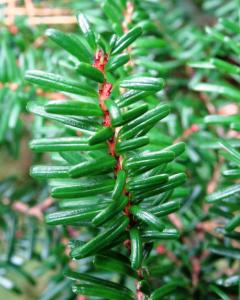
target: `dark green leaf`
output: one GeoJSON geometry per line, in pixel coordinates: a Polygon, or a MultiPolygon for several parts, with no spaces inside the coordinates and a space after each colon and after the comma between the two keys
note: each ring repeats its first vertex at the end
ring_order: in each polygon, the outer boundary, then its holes
{"type": "Polygon", "coordinates": [[[55,90],[70,93],[81,95],[83,95],[97,97],[97,92],[88,86],[84,84],[74,80],[68,79],[57,74],[49,73],[41,71],[34,70],[32,71],[28,71],[25,76],[25,79],[30,82],[37,85],[47,89],[55,90]]]}
{"type": "Polygon", "coordinates": [[[240,94],[238,90],[238,89],[226,85],[220,84],[201,83],[200,83],[195,86],[194,85],[194,90],[200,92],[205,92],[216,93],[228,97],[232,98],[237,101],[240,101],[240,94]]]}
{"type": "Polygon", "coordinates": [[[207,124],[214,125],[218,124],[227,125],[233,122],[240,122],[240,116],[238,115],[209,115],[204,118],[204,122],[207,124]]]}
{"type": "Polygon", "coordinates": [[[151,168],[160,164],[162,164],[170,161],[174,159],[174,153],[169,151],[168,152],[162,151],[164,152],[149,153],[145,153],[144,156],[138,156],[130,158],[123,162],[124,167],[130,170],[133,170],[138,169],[143,166],[146,168],[151,168]]]}
{"type": "Polygon", "coordinates": [[[118,55],[111,58],[110,58],[106,67],[106,70],[111,71],[113,71],[117,69],[122,66],[128,62],[130,58],[129,54],[125,53],[118,55]]]}
{"type": "Polygon", "coordinates": [[[155,108],[151,110],[150,110],[141,116],[130,122],[126,125],[123,126],[119,133],[119,137],[122,139],[127,139],[131,138],[140,133],[147,128],[149,128],[149,129],[154,126],[157,122],[165,117],[169,114],[170,109],[168,105],[162,104],[164,105],[160,105],[155,108]]]}
{"type": "Polygon", "coordinates": [[[223,141],[220,142],[220,144],[230,155],[231,159],[235,162],[240,165],[240,153],[233,148],[229,143],[223,140],[223,141]]]}
{"type": "Polygon", "coordinates": [[[78,178],[83,176],[96,174],[98,173],[102,173],[106,171],[109,171],[113,169],[116,163],[116,161],[113,157],[107,156],[103,159],[103,158],[86,161],[82,162],[77,165],[74,166],[69,169],[69,173],[70,177],[74,178],[78,178]]]}
{"type": "Polygon", "coordinates": [[[136,138],[120,142],[117,143],[115,147],[115,151],[118,153],[122,153],[133,150],[137,149],[146,145],[149,143],[149,138],[147,137],[138,137],[140,138],[136,138]]]}
{"type": "Polygon", "coordinates": [[[48,214],[47,215],[45,219],[47,224],[52,225],[62,224],[60,225],[68,224],[74,224],[75,222],[82,221],[90,221],[93,217],[97,215],[100,210],[100,208],[94,210],[90,208],[86,207],[86,208],[73,209],[69,210],[64,210],[48,214]]]}
{"type": "Polygon", "coordinates": [[[236,215],[233,219],[229,221],[225,227],[227,231],[232,231],[239,226],[240,226],[240,215],[236,215]]]}
{"type": "Polygon", "coordinates": [[[84,35],[90,47],[94,50],[96,50],[96,39],[93,31],[87,19],[83,14],[79,14],[77,17],[78,23],[82,32],[84,35]]]}
{"type": "Polygon", "coordinates": [[[46,30],[46,35],[62,48],[71,54],[76,57],[81,61],[87,62],[91,62],[91,58],[89,53],[86,47],[78,40],[72,35],[68,35],[58,30],[50,28],[46,30]]]}
{"type": "Polygon", "coordinates": [[[167,202],[153,208],[149,209],[149,212],[153,213],[155,216],[160,217],[167,215],[176,211],[180,208],[180,204],[181,204],[179,200],[174,200],[167,202]]]}
{"type": "Polygon", "coordinates": [[[231,186],[225,189],[218,191],[207,196],[206,200],[209,204],[210,203],[216,202],[231,196],[236,194],[240,192],[240,184],[236,184],[236,185],[231,186]]]}
{"type": "Polygon", "coordinates": [[[231,74],[240,74],[240,67],[237,66],[229,63],[220,59],[214,58],[212,60],[211,58],[211,63],[217,68],[225,73],[225,72],[231,74]]]}
{"type": "Polygon", "coordinates": [[[130,229],[130,233],[131,249],[131,265],[133,269],[138,269],[141,267],[142,259],[142,242],[139,230],[139,229],[135,227],[130,229]]]}
{"type": "Polygon", "coordinates": [[[175,153],[175,157],[176,157],[182,154],[185,150],[185,143],[181,142],[174,144],[168,147],[164,148],[164,151],[171,151],[175,153]]]}
{"type": "Polygon", "coordinates": [[[66,116],[54,114],[47,113],[44,108],[44,106],[42,106],[36,103],[30,102],[27,106],[28,111],[49,119],[52,120],[62,123],[67,126],[71,126],[71,127],[88,131],[93,132],[97,131],[99,129],[100,125],[96,122],[87,118],[83,118],[71,116],[66,116]]]}
{"type": "Polygon", "coordinates": [[[117,176],[116,179],[115,184],[112,195],[112,199],[116,201],[117,200],[119,199],[123,192],[126,182],[126,180],[127,176],[125,171],[124,170],[120,170],[117,172],[117,176]]]}
{"type": "Polygon", "coordinates": [[[145,240],[151,241],[152,240],[174,240],[179,238],[180,236],[178,232],[174,229],[165,229],[161,232],[154,230],[148,230],[144,231],[141,233],[141,237],[145,240]]]}
{"type": "Polygon", "coordinates": [[[104,127],[101,129],[94,135],[89,139],[89,145],[95,145],[97,144],[105,141],[112,137],[114,134],[114,132],[112,128],[110,127],[104,127]]]}
{"type": "Polygon", "coordinates": [[[114,200],[110,203],[108,207],[107,207],[96,215],[92,221],[93,224],[97,226],[99,226],[103,224],[107,221],[116,216],[117,214],[118,213],[124,209],[124,208],[128,203],[128,197],[123,196],[121,197],[120,197],[116,200],[114,200]]]}
{"type": "Polygon", "coordinates": [[[143,91],[129,90],[120,96],[119,99],[116,100],[116,104],[117,103],[119,107],[124,107],[132,104],[136,102],[137,101],[142,100],[148,96],[155,93],[155,92],[151,91],[153,92],[147,91],[143,91]]]}
{"type": "Polygon", "coordinates": [[[233,169],[229,170],[224,170],[222,173],[223,176],[233,179],[237,179],[240,178],[240,169],[233,169]]]}
{"type": "Polygon", "coordinates": [[[126,113],[125,111],[122,115],[123,120],[122,124],[124,124],[131,121],[135,119],[143,114],[148,111],[148,105],[146,104],[142,104],[132,109],[129,109],[126,113]]]}
{"type": "Polygon", "coordinates": [[[89,145],[88,141],[80,137],[66,137],[62,138],[48,138],[32,140],[30,143],[30,146],[31,150],[38,152],[46,152],[51,151],[49,152],[66,151],[89,151],[102,149],[106,149],[106,144],[99,144],[92,146],[89,145]]]}
{"type": "Polygon", "coordinates": [[[104,255],[99,255],[95,257],[94,264],[95,265],[97,269],[99,269],[110,272],[115,272],[123,275],[127,275],[132,277],[137,278],[138,276],[137,272],[130,267],[129,263],[124,262],[117,258],[114,258],[106,256],[103,254],[104,255]]]}
{"type": "Polygon", "coordinates": [[[138,78],[127,79],[122,81],[120,85],[122,87],[130,89],[144,91],[157,92],[161,90],[164,86],[164,81],[162,78],[144,77],[136,77],[138,78]]]}
{"type": "Polygon", "coordinates": [[[129,292],[122,291],[116,288],[108,287],[100,285],[94,284],[79,284],[73,286],[73,292],[77,294],[88,296],[100,297],[105,299],[112,300],[120,300],[124,299],[129,300],[134,300],[134,296],[129,292]]]}
{"type": "Polygon", "coordinates": [[[107,107],[110,114],[111,120],[111,124],[116,127],[117,126],[119,126],[122,122],[122,116],[119,108],[115,102],[109,99],[105,101],[105,103],[107,107]]]}
{"type": "Polygon", "coordinates": [[[31,169],[30,174],[32,177],[40,179],[59,178],[67,178],[70,176],[68,175],[69,167],[67,166],[54,166],[36,165],[38,166],[33,166],[31,169]]]}
{"type": "Polygon", "coordinates": [[[77,66],[77,72],[85,77],[86,77],[97,82],[103,83],[105,79],[103,73],[96,68],[92,66],[89,64],[82,62],[80,62],[77,66]]]}
{"type": "Polygon", "coordinates": [[[114,180],[109,179],[104,181],[100,183],[91,184],[87,185],[83,185],[77,184],[66,186],[57,187],[53,188],[51,195],[56,198],[67,198],[67,197],[71,198],[75,198],[87,196],[100,194],[109,192],[113,189],[114,185],[114,180]]]}
{"type": "Polygon", "coordinates": [[[215,245],[211,246],[210,245],[209,250],[213,253],[222,256],[224,256],[235,259],[239,260],[240,258],[240,253],[239,249],[230,247],[218,246],[213,246],[215,245]]]}
{"type": "Polygon", "coordinates": [[[178,286],[178,284],[176,283],[170,283],[172,282],[168,283],[157,289],[152,293],[149,299],[150,300],[159,300],[175,291],[178,286]]]}
{"type": "Polygon", "coordinates": [[[129,31],[116,41],[115,45],[112,51],[112,55],[115,55],[121,52],[125,49],[137,39],[142,33],[142,29],[139,27],[135,27],[129,31]]]}
{"type": "Polygon", "coordinates": [[[143,210],[138,206],[134,205],[135,206],[131,206],[129,210],[134,216],[145,223],[151,227],[152,227],[159,231],[163,231],[164,227],[165,227],[163,223],[156,217],[152,214],[147,211],[143,210]]]}
{"type": "Polygon", "coordinates": [[[159,184],[164,183],[168,181],[168,176],[165,174],[160,174],[162,175],[157,175],[139,179],[134,180],[134,179],[129,182],[127,186],[130,191],[132,191],[142,189],[144,190],[149,188],[153,188],[154,186],[158,186],[159,184]]]}
{"type": "Polygon", "coordinates": [[[161,184],[161,186],[155,188],[155,189],[147,191],[143,191],[138,193],[136,193],[135,197],[140,198],[144,198],[153,196],[171,190],[176,187],[180,185],[185,182],[186,178],[186,175],[182,173],[178,173],[180,174],[177,174],[169,176],[169,181],[168,179],[167,183],[161,184]]]}
{"type": "Polygon", "coordinates": [[[214,285],[210,285],[210,290],[220,297],[222,300],[231,300],[231,298],[229,298],[227,294],[226,294],[218,287],[214,285]]]}
{"type": "Polygon", "coordinates": [[[69,270],[68,270],[64,272],[64,274],[65,276],[73,280],[79,280],[88,283],[92,283],[100,285],[118,289],[122,291],[123,291],[127,292],[131,294],[132,293],[128,288],[124,287],[121,285],[114,282],[113,282],[99,278],[83,273],[79,273],[69,270]]]}
{"type": "Polygon", "coordinates": [[[44,107],[47,113],[59,114],[62,115],[83,116],[101,116],[104,114],[103,113],[99,106],[96,105],[73,100],[60,100],[62,101],[56,100],[58,101],[52,101],[43,106],[44,107]]]}
{"type": "Polygon", "coordinates": [[[114,240],[122,234],[122,233],[126,228],[129,222],[129,219],[125,216],[123,216],[118,219],[117,219],[112,227],[112,228],[107,229],[105,232],[101,233],[91,240],[82,246],[74,248],[71,252],[70,254],[72,258],[78,259],[86,257],[92,255],[97,252],[98,252],[103,248],[107,246],[114,240]]]}

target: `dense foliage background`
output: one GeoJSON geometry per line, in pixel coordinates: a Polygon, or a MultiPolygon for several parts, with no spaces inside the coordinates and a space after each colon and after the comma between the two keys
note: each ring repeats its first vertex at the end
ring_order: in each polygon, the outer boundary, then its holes
{"type": "MultiPolygon", "coordinates": [[[[240,169],[239,136],[240,124],[239,105],[240,59],[240,3],[236,0],[191,0],[95,1],[19,1],[16,8],[11,8],[12,1],[0,1],[0,160],[1,164],[0,175],[0,297],[12,299],[86,299],[72,292],[73,279],[78,275],[69,273],[69,269],[110,281],[129,288],[141,299],[195,299],[240,299],[239,261],[240,257],[239,239],[240,169]],[[142,204],[141,208],[157,214],[169,230],[161,234],[148,230],[141,232],[144,243],[143,263],[141,269],[143,281],[126,259],[130,254],[120,247],[109,253],[100,253],[92,263],[92,256],[74,262],[69,255],[70,247],[78,247],[84,241],[94,238],[100,231],[85,220],[56,221],[55,212],[87,205],[82,201],[55,201],[50,196],[51,187],[60,185],[65,181],[66,168],[61,169],[60,180],[54,168],[46,171],[46,165],[66,166],[63,161],[73,164],[86,157],[76,151],[66,152],[59,145],[56,152],[49,152],[46,139],[69,137],[90,137],[84,129],[87,120],[78,120],[78,129],[66,118],[61,118],[51,110],[51,101],[68,99],[61,89],[40,82],[36,74],[26,71],[35,69],[60,75],[68,86],[68,80],[80,81],[96,89],[97,85],[89,80],[89,73],[83,75],[77,61],[90,62],[63,41],[66,37],[54,39],[53,33],[45,29],[54,28],[69,34],[77,42],[87,48],[93,62],[94,51],[88,49],[89,35],[85,36],[80,21],[80,29],[74,16],[83,13],[92,25],[99,47],[108,52],[111,47],[110,42],[112,34],[122,36],[138,26],[143,30],[122,53],[127,54],[111,64],[107,72],[107,80],[114,83],[113,94],[114,101],[130,87],[132,78],[135,86],[138,77],[162,78],[165,82],[164,88],[155,87],[156,94],[142,96],[143,101],[135,104],[125,100],[125,105],[144,113],[146,104],[150,110],[160,104],[165,103],[170,106],[170,114],[158,123],[148,133],[151,143],[142,150],[156,151],[184,141],[187,149],[177,159],[158,171],[170,175],[184,173],[187,177],[184,183],[181,176],[173,191],[166,191],[159,197],[142,204]],[[172,208],[162,215],[162,210],[152,208],[152,200],[156,206],[172,201],[172,208]],[[34,11],[31,5],[39,9],[51,9],[46,17],[41,11],[34,11]],[[32,177],[28,176],[31,165],[42,165],[42,169],[32,169],[32,177]],[[23,14],[17,15],[19,7],[26,8],[23,14]],[[46,114],[46,105],[50,105],[46,114]],[[70,224],[62,226],[63,222],[70,224]]],[[[92,202],[92,206],[104,208],[103,197],[97,202],[92,202]]],[[[91,158],[103,157],[99,150],[96,155],[87,154],[91,158]]],[[[101,74],[94,75],[90,69],[93,79],[101,80],[101,74]]],[[[115,220],[115,215],[105,227],[109,227],[115,220]]],[[[93,119],[87,126],[97,126],[93,119]]],[[[93,113],[100,114],[94,107],[93,113]]]]}

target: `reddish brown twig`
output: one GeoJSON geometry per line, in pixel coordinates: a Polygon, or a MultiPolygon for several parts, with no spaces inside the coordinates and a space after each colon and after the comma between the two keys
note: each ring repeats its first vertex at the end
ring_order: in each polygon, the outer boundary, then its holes
{"type": "MultiPolygon", "coordinates": [[[[56,92],[47,92],[40,88],[38,88],[36,89],[36,93],[38,96],[42,96],[47,98],[50,100],[62,100],[66,99],[66,96],[64,94],[56,92]]],[[[4,83],[4,84],[0,82],[0,89],[6,87],[13,91],[15,91],[20,87],[22,87],[17,83],[12,82],[4,83]]],[[[25,85],[23,88],[24,91],[27,92],[29,91],[30,87],[30,86],[25,85]]]]}
{"type": "Polygon", "coordinates": [[[182,265],[181,264],[181,261],[177,258],[173,252],[167,249],[166,249],[164,245],[158,245],[156,249],[156,252],[161,255],[166,255],[170,261],[171,261],[178,266],[182,265]]]}
{"type": "Polygon", "coordinates": [[[122,26],[123,30],[125,33],[128,32],[128,26],[131,22],[132,21],[132,17],[134,9],[134,6],[132,2],[128,0],[126,10],[124,12],[124,19],[122,23],[122,26]]]}
{"type": "Polygon", "coordinates": [[[177,215],[178,214],[173,213],[168,216],[169,220],[173,223],[176,228],[181,231],[183,229],[183,225],[181,220],[180,219],[177,215]]]}
{"type": "Polygon", "coordinates": [[[13,210],[17,211],[26,215],[35,217],[42,221],[43,219],[43,213],[47,208],[53,204],[53,200],[51,198],[47,198],[47,199],[40,203],[32,207],[30,207],[26,204],[20,201],[18,201],[14,202],[12,206],[13,210]]]}
{"type": "Polygon", "coordinates": [[[145,298],[143,298],[144,296],[144,295],[138,288],[137,290],[137,300],[141,300],[145,298]]]}
{"type": "Polygon", "coordinates": [[[77,296],[77,300],[86,300],[86,297],[82,296],[77,296]]]}
{"type": "Polygon", "coordinates": [[[34,26],[44,24],[52,25],[59,24],[63,25],[66,24],[76,24],[77,22],[76,17],[71,15],[63,15],[61,16],[48,16],[36,17],[36,16],[31,18],[31,20],[29,20],[29,25],[33,25],[34,26]]]}
{"type": "Polygon", "coordinates": [[[25,0],[25,7],[16,7],[16,0],[9,0],[4,2],[7,6],[4,12],[6,16],[5,20],[5,24],[8,26],[10,31],[15,34],[17,32],[17,28],[14,24],[15,16],[28,16],[28,21],[30,25],[51,24],[74,24],[77,22],[75,17],[72,15],[70,10],[59,8],[50,8],[44,7],[40,8],[36,8],[33,4],[32,0],[25,0]]]}
{"type": "Polygon", "coordinates": [[[33,19],[35,14],[35,10],[32,0],[25,0],[25,4],[27,15],[29,19],[29,23],[31,24],[31,20],[33,19]]]}
{"type": "Polygon", "coordinates": [[[11,27],[12,26],[13,26],[15,18],[15,12],[14,14],[15,10],[16,2],[15,0],[8,0],[7,4],[6,13],[7,17],[6,18],[6,25],[11,27]]]}
{"type": "Polygon", "coordinates": [[[224,158],[222,157],[220,157],[217,163],[214,167],[213,175],[207,186],[207,193],[209,194],[214,192],[217,186],[221,172],[221,168],[224,161],[224,158]]]}
{"type": "Polygon", "coordinates": [[[181,137],[177,138],[174,142],[175,143],[186,140],[186,139],[194,133],[199,131],[200,129],[198,125],[197,124],[193,124],[192,126],[184,131],[181,137]]]}
{"type": "MultiPolygon", "coordinates": [[[[105,100],[108,99],[111,94],[112,88],[112,84],[106,81],[99,85],[98,93],[99,95],[99,105],[102,110],[104,115],[103,120],[103,127],[111,127],[111,122],[110,115],[105,103],[105,100]]],[[[122,157],[115,152],[115,148],[118,131],[119,130],[115,129],[114,136],[107,141],[108,145],[108,151],[111,156],[115,157],[116,161],[115,170],[115,177],[118,171],[122,169],[122,157]]],[[[94,60],[93,66],[104,74],[105,74],[105,67],[108,62],[108,54],[104,54],[100,48],[95,55],[94,60]]],[[[130,222],[129,221],[128,231],[135,223],[133,217],[129,211],[130,205],[131,207],[130,197],[129,193],[125,190],[123,192],[129,199],[128,205],[125,207],[124,211],[125,215],[129,218],[130,222]]],[[[137,285],[136,294],[138,300],[143,300],[143,294],[139,289],[138,280],[137,285]]],[[[131,244],[130,240],[124,242],[125,246],[131,251],[131,244]]],[[[141,277],[139,274],[139,279],[140,281],[141,277]]],[[[140,274],[142,272],[139,270],[140,274]]]]}

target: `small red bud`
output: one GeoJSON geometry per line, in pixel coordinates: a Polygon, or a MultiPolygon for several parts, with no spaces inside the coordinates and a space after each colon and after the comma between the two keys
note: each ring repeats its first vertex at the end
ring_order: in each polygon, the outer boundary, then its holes
{"type": "Polygon", "coordinates": [[[157,253],[162,254],[164,254],[166,251],[165,247],[163,245],[159,245],[159,247],[158,245],[156,249],[157,253]]]}

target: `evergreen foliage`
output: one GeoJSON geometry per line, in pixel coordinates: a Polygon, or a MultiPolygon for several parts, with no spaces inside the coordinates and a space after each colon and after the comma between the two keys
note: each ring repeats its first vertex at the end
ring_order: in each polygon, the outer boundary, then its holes
{"type": "Polygon", "coordinates": [[[239,138],[240,122],[239,107],[240,51],[239,2],[234,0],[171,1],[101,0],[68,3],[77,13],[78,28],[30,28],[18,20],[18,32],[15,36],[6,28],[0,33],[0,139],[1,151],[5,156],[21,160],[27,152],[28,162],[21,172],[7,172],[0,181],[1,203],[0,229],[2,233],[0,272],[0,286],[13,295],[23,293],[26,283],[33,289],[44,277],[47,282],[41,292],[28,296],[32,299],[48,300],[61,299],[136,299],[141,300],[180,299],[238,299],[240,295],[239,264],[240,254],[239,242],[240,146],[239,138]],[[40,48],[32,48],[45,29],[45,41],[40,48]],[[26,175],[29,168],[31,177],[26,175]],[[31,151],[27,150],[26,141],[31,151]]]}

